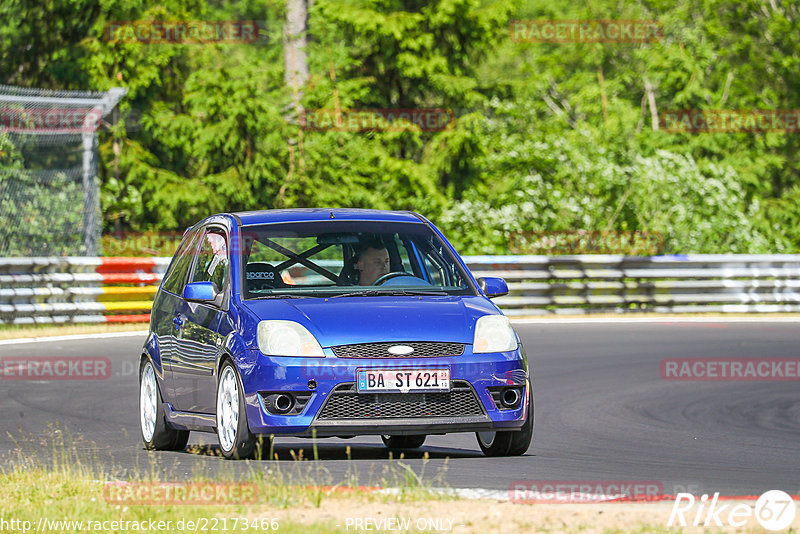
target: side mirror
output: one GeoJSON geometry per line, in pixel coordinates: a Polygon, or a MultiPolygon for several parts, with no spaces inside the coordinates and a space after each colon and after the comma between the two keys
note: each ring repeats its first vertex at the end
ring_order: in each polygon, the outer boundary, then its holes
{"type": "Polygon", "coordinates": [[[214,282],[207,281],[205,282],[193,282],[186,285],[183,291],[183,298],[188,301],[213,304],[218,305],[217,301],[222,295],[214,282]]]}
{"type": "Polygon", "coordinates": [[[506,282],[504,279],[497,277],[483,277],[476,279],[481,290],[490,298],[508,295],[508,287],[506,282]]]}

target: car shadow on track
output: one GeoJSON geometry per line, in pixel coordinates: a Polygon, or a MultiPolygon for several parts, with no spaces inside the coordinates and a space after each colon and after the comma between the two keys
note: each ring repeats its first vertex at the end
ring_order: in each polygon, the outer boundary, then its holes
{"type": "MultiPolygon", "coordinates": [[[[390,450],[385,447],[364,444],[350,445],[343,443],[317,443],[315,453],[313,441],[306,444],[281,444],[278,440],[272,447],[272,460],[285,461],[314,460],[316,456],[319,461],[333,461],[380,460],[399,459],[401,455],[405,459],[424,459],[426,454],[428,459],[465,458],[472,458],[483,457],[482,452],[444,447],[423,447],[416,449],[390,450]]],[[[200,456],[222,457],[219,445],[197,444],[188,446],[185,453],[200,456]]],[[[268,450],[263,459],[267,461],[268,450]]]]}

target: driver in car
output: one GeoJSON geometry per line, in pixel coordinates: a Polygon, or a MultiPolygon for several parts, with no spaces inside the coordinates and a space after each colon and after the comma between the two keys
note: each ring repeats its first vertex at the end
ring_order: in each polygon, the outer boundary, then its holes
{"type": "Polygon", "coordinates": [[[388,252],[385,246],[382,243],[377,242],[367,244],[361,248],[357,256],[356,268],[359,273],[359,285],[364,286],[373,285],[378,278],[390,272],[390,260],[388,252]]]}

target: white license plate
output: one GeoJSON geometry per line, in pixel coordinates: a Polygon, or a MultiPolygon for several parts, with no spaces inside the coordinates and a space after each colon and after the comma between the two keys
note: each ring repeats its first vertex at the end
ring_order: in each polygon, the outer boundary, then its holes
{"type": "Polygon", "coordinates": [[[361,393],[388,392],[399,392],[403,393],[425,391],[450,391],[450,369],[403,369],[381,370],[373,369],[371,370],[357,370],[357,391],[361,393]]]}

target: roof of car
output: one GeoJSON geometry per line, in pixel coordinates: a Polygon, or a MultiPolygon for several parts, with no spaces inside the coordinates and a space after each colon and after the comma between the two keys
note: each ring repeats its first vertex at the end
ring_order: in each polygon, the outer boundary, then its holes
{"type": "Polygon", "coordinates": [[[233,213],[240,221],[242,226],[281,222],[306,222],[328,220],[363,220],[378,221],[411,222],[419,223],[423,221],[415,213],[408,211],[394,211],[371,209],[339,208],[298,208],[296,209],[283,209],[252,211],[233,213]]]}

